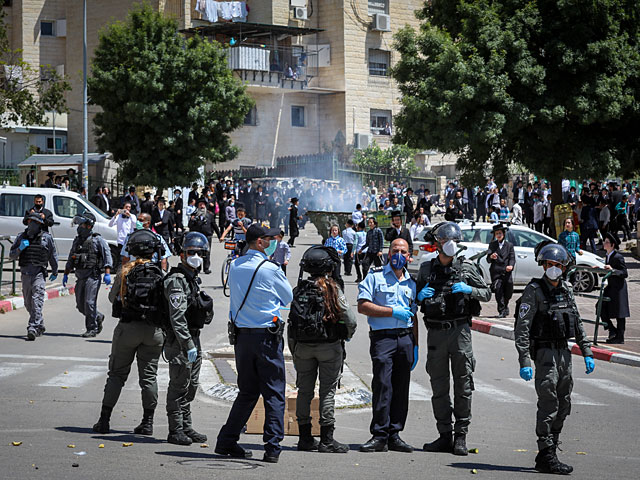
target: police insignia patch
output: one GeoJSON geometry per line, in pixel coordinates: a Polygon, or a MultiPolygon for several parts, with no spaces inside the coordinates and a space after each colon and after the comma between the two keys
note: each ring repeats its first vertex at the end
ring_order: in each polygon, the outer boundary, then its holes
{"type": "Polygon", "coordinates": [[[180,305],[182,302],[184,293],[174,293],[169,296],[169,300],[172,307],[177,309],[180,305]]]}
{"type": "Polygon", "coordinates": [[[519,316],[520,318],[524,318],[526,316],[530,309],[531,308],[529,304],[524,303],[520,305],[519,316]]]}

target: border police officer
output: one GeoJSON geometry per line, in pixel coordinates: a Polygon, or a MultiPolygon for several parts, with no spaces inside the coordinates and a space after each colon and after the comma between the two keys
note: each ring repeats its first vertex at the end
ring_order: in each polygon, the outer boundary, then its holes
{"type": "Polygon", "coordinates": [[[198,274],[202,267],[204,257],[208,254],[209,244],[205,236],[198,232],[189,232],[184,238],[181,255],[181,263],[170,271],[164,281],[164,293],[169,305],[169,325],[164,350],[169,366],[169,382],[166,405],[169,425],[168,443],[182,445],[189,445],[193,442],[206,442],[207,436],[199,433],[193,429],[190,405],[197,393],[202,357],[200,338],[200,329],[212,318],[202,321],[198,319],[213,313],[212,303],[206,307],[199,302],[203,295],[199,287],[200,280],[198,274]]]}
{"type": "Polygon", "coordinates": [[[27,228],[17,236],[15,241],[10,250],[10,259],[19,261],[24,302],[29,315],[29,320],[27,330],[27,340],[32,341],[45,332],[44,321],[42,314],[45,297],[45,280],[47,264],[50,264],[52,272],[48,280],[53,281],[57,278],[58,270],[58,263],[57,254],[54,242],[50,234],[44,231],[44,218],[38,213],[33,212],[26,215],[27,228]]]}
{"type": "Polygon", "coordinates": [[[581,321],[570,284],[561,278],[571,259],[565,248],[557,244],[547,244],[537,251],[536,260],[545,270],[544,278],[530,280],[517,304],[515,335],[515,344],[519,355],[520,377],[529,382],[533,376],[531,365],[532,357],[535,364],[535,386],[538,397],[536,430],[539,452],[535,460],[535,469],[541,473],[570,474],[574,468],[559,461],[556,453],[563,424],[571,409],[571,393],[573,385],[571,352],[566,341],[574,336],[584,357],[587,375],[595,369],[592,351],[581,321]]]}
{"type": "Polygon", "coordinates": [[[76,282],[75,290],[76,306],[79,312],[85,316],[86,331],[81,336],[86,337],[94,337],[102,331],[102,325],[105,316],[97,310],[97,299],[101,282],[101,271],[104,270],[104,284],[111,285],[110,271],[113,264],[109,246],[101,235],[92,231],[96,218],[91,212],[85,212],[81,215],[76,215],[71,223],[77,226],[77,235],[73,242],[66,265],[63,280],[63,286],[66,286],[71,269],[75,268],[76,282]]]}
{"type": "Polygon", "coordinates": [[[473,355],[471,335],[471,317],[480,313],[480,301],[489,301],[491,293],[476,266],[460,257],[456,258],[458,242],[462,241],[462,232],[455,222],[444,222],[431,229],[429,239],[437,245],[438,255],[430,261],[422,263],[417,280],[418,300],[422,305],[427,332],[427,358],[426,369],[429,375],[432,389],[432,405],[439,435],[438,439],[423,446],[424,451],[453,453],[457,455],[467,455],[466,438],[471,417],[471,400],[473,388],[473,373],[475,369],[475,359],[473,355]],[[452,405],[450,394],[450,375],[453,376],[454,401],[452,405]],[[452,426],[452,414],[456,423],[452,426]]]}
{"type": "Polygon", "coordinates": [[[152,435],[154,414],[158,401],[157,370],[164,340],[164,335],[162,329],[164,309],[162,308],[164,300],[161,292],[163,275],[161,268],[150,259],[155,255],[157,259],[161,246],[160,237],[148,230],[137,230],[128,237],[128,249],[137,259],[124,264],[116,277],[108,299],[114,304],[113,315],[121,319],[114,330],[109,365],[108,376],[105,386],[100,417],[93,430],[99,433],[109,433],[111,413],[127,380],[134,358],[137,360],[139,384],[142,391],[143,417],[142,422],[134,429],[134,433],[144,435],[152,435]]]}
{"type": "Polygon", "coordinates": [[[398,434],[404,429],[408,410],[409,396],[410,372],[417,362],[418,348],[418,331],[417,324],[414,320],[415,310],[416,284],[404,267],[411,256],[406,240],[398,238],[391,243],[389,253],[390,263],[382,267],[373,267],[359,285],[358,312],[367,316],[370,329],[370,351],[373,367],[372,394],[373,418],[370,426],[371,438],[359,448],[361,452],[383,452],[389,450],[409,453],[413,452],[413,447],[404,442],[398,434]]]}
{"type": "Polygon", "coordinates": [[[293,298],[291,287],[280,267],[267,259],[277,248],[276,236],[280,230],[276,228],[266,228],[254,223],[247,229],[246,240],[249,248],[246,254],[232,262],[229,275],[230,297],[230,341],[234,343],[239,392],[225,423],[218,435],[215,453],[240,458],[249,458],[253,454],[238,445],[239,437],[261,394],[264,400],[265,418],[263,440],[265,444],[264,461],[277,464],[281,450],[280,442],[284,439],[285,382],[285,368],[283,352],[283,325],[280,315],[280,308],[290,303],[293,298]]]}

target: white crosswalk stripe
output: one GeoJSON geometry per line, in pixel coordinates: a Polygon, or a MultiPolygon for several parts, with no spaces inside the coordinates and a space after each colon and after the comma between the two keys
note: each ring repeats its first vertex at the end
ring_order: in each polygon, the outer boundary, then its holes
{"type": "Polygon", "coordinates": [[[409,401],[430,401],[432,393],[430,389],[424,387],[415,381],[411,381],[409,391],[409,401]]]}
{"type": "Polygon", "coordinates": [[[593,378],[584,378],[579,380],[598,388],[608,391],[608,392],[632,398],[637,400],[640,399],[640,391],[627,387],[619,383],[609,380],[605,379],[593,378]]]}
{"type": "Polygon", "coordinates": [[[502,403],[510,403],[527,404],[532,403],[532,400],[523,398],[487,383],[482,382],[474,378],[475,390],[476,392],[490,396],[492,400],[502,403]]]}
{"type": "MultiPolygon", "coordinates": [[[[574,391],[573,391],[571,395],[571,403],[577,405],[600,406],[604,406],[607,404],[600,403],[574,391]]],[[[534,390],[535,395],[535,384],[533,381],[527,382],[519,378],[509,378],[510,381],[517,385],[525,387],[534,390]]]]}
{"type": "Polygon", "coordinates": [[[67,372],[69,373],[61,373],[38,385],[44,387],[67,387],[74,388],[81,387],[100,377],[106,377],[106,370],[104,366],[88,365],[81,365],[70,368],[67,372]]]}
{"type": "Polygon", "coordinates": [[[15,375],[23,372],[29,369],[37,367],[44,365],[40,363],[20,363],[4,362],[0,362],[0,378],[15,375]]]}

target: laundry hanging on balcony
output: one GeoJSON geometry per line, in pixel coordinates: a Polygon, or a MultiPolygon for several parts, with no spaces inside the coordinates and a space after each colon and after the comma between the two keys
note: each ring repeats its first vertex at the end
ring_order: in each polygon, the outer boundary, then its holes
{"type": "Polygon", "coordinates": [[[220,2],[213,0],[198,0],[194,9],[202,15],[202,19],[213,23],[217,22],[221,19],[226,21],[241,22],[246,22],[248,13],[248,8],[245,2],[240,1],[220,2]]]}

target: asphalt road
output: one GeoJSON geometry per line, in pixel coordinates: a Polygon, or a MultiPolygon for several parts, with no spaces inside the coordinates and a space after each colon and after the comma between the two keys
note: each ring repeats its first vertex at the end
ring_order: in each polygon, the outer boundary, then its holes
{"type": "MultiPolygon", "coordinates": [[[[213,452],[215,437],[226,419],[230,404],[200,394],[192,406],[196,428],[209,436],[208,449],[197,445],[182,447],[166,444],[167,424],[164,410],[167,374],[166,363],[160,369],[160,398],[153,439],[130,434],[142,415],[135,367],[111,419],[114,432],[108,435],[95,434],[90,428],[98,418],[114,321],[109,319],[102,334],[93,340],[80,338],[84,323],[70,296],[45,303],[46,335],[33,342],[24,342],[27,312],[23,309],[0,316],[0,479],[95,479],[128,478],[142,479],[205,478],[265,478],[304,477],[387,478],[400,475],[409,478],[463,478],[476,468],[478,477],[504,479],[536,474],[532,467],[537,448],[534,435],[535,393],[532,384],[520,380],[513,342],[474,332],[474,348],[477,361],[472,422],[468,439],[469,448],[479,448],[479,453],[464,457],[420,452],[364,454],[354,451],[341,455],[296,452],[296,437],[286,437],[279,465],[262,464],[262,447],[260,435],[244,435],[240,441],[254,451],[254,460],[239,461],[218,457],[213,452]],[[133,446],[123,447],[123,442],[133,442],[133,446]]],[[[581,358],[574,356],[575,377],[574,404],[563,433],[560,459],[574,466],[574,478],[598,477],[637,478],[640,465],[637,440],[640,400],[640,372],[636,368],[597,362],[595,372],[587,378],[581,358]]],[[[413,373],[409,418],[402,438],[418,448],[437,436],[431,407],[429,381],[425,371],[423,345],[420,365],[413,373]]],[[[214,245],[213,274],[204,277],[203,286],[213,294],[217,306],[213,324],[203,331],[204,350],[213,351],[225,345],[228,300],[221,295],[219,269],[225,253],[220,245],[214,245]]],[[[354,450],[369,437],[370,408],[338,410],[336,438],[351,445],[354,450]]],[[[349,369],[367,385],[371,378],[366,319],[359,315],[360,329],[347,347],[349,369]]],[[[296,265],[306,246],[319,239],[308,226],[295,249],[289,276],[293,283],[297,277],[296,265]]],[[[358,287],[347,276],[347,296],[354,306],[358,287]]],[[[100,309],[108,315],[110,311],[104,287],[100,294],[100,309]]],[[[210,367],[202,376],[203,388],[216,381],[210,367]]],[[[421,328],[422,346],[426,331],[421,328]]]]}

